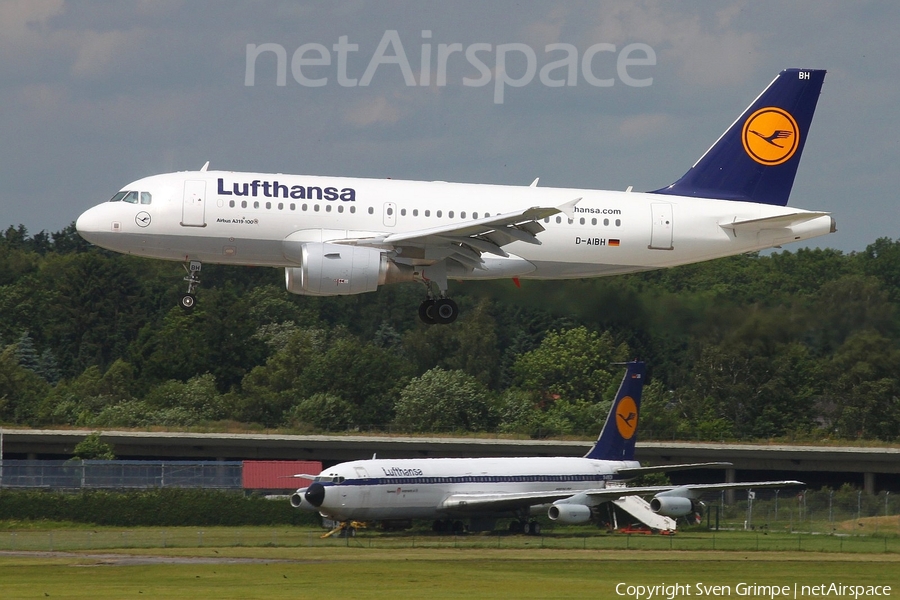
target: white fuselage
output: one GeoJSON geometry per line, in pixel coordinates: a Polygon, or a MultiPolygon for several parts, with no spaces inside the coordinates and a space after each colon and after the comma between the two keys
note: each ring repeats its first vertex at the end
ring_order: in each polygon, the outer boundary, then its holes
{"type": "Polygon", "coordinates": [[[608,482],[620,480],[615,471],[622,468],[641,466],[637,461],[608,461],[568,457],[526,458],[443,458],[425,459],[363,460],[344,463],[323,471],[317,480],[325,486],[324,499],[319,507],[305,506],[337,521],[360,520],[376,520],[440,519],[463,515],[509,516],[513,511],[494,510],[474,513],[466,509],[464,503],[453,503],[453,495],[480,496],[493,496],[534,492],[563,491],[575,494],[582,490],[604,488],[608,482]]]}
{"type": "MultiPolygon", "coordinates": [[[[580,198],[572,220],[561,214],[537,221],[546,229],[538,234],[539,245],[517,241],[503,247],[510,257],[491,256],[484,268],[450,273],[453,279],[488,279],[510,277],[549,279],[593,277],[680,265],[767,248],[822,235],[834,230],[831,218],[825,215],[791,226],[747,232],[727,228],[728,223],[807,212],[798,209],[747,202],[704,199],[646,193],[491,185],[205,171],[164,174],[140,179],[122,189],[148,193],[148,203],[106,202],[87,210],[77,221],[78,232],[99,246],[125,253],[168,260],[281,267],[297,266],[297,258],[285,249],[285,243],[321,242],[417,231],[538,206],[556,206],[580,198]]],[[[427,262],[428,249],[415,255],[427,262]]]]}

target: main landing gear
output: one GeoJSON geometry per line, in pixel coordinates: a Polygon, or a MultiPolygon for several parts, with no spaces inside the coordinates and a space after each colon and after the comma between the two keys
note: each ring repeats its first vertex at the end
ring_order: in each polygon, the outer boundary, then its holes
{"type": "Polygon", "coordinates": [[[203,264],[199,261],[191,261],[187,265],[183,265],[188,274],[184,277],[184,281],[188,282],[188,286],[187,293],[181,296],[179,304],[186,311],[192,311],[196,303],[196,298],[194,294],[195,289],[200,283],[199,273],[203,264]]]}
{"type": "Polygon", "coordinates": [[[438,264],[423,268],[415,274],[417,280],[426,287],[426,298],[420,305],[418,311],[420,320],[427,324],[437,324],[446,325],[454,322],[459,315],[459,308],[456,302],[446,296],[448,286],[447,281],[446,266],[443,262],[438,264]]]}
{"type": "Polygon", "coordinates": [[[534,520],[529,521],[517,520],[510,521],[509,532],[513,534],[521,534],[523,533],[527,535],[540,535],[541,531],[541,527],[540,523],[534,520]]]}
{"type": "Polygon", "coordinates": [[[449,324],[455,321],[459,314],[459,309],[457,303],[449,298],[443,298],[435,299],[430,297],[421,303],[418,310],[419,317],[425,324],[449,324]]]}

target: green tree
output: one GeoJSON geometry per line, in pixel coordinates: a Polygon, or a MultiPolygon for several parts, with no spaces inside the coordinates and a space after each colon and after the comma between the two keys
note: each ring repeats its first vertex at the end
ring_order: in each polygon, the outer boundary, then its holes
{"type": "Polygon", "coordinates": [[[618,374],[618,367],[611,367],[611,363],[626,360],[630,351],[625,344],[617,345],[609,333],[598,334],[582,327],[559,332],[551,331],[537,349],[519,356],[513,367],[519,386],[523,389],[537,391],[547,400],[587,401],[591,403],[610,398],[615,392],[616,379],[613,370],[618,374]]]}
{"type": "Polygon", "coordinates": [[[115,460],[116,458],[112,445],[101,440],[101,432],[93,432],[75,446],[73,458],[83,460],[115,460]]]}
{"type": "Polygon", "coordinates": [[[395,406],[396,417],[393,424],[407,431],[426,432],[467,431],[483,431],[492,428],[496,422],[496,412],[491,402],[488,390],[475,378],[459,370],[451,371],[436,368],[428,371],[420,377],[412,379],[400,393],[400,397],[395,406]]]}

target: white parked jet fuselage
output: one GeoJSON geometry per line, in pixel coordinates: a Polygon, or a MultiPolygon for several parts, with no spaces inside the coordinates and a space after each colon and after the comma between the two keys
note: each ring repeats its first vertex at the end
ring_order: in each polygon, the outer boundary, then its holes
{"type": "Polygon", "coordinates": [[[196,273],[204,263],[285,267],[287,290],[304,295],[340,295],[370,292],[387,283],[414,281],[424,283],[429,291],[418,313],[427,323],[452,323],[459,310],[446,295],[448,279],[470,280],[507,278],[560,279],[602,276],[682,265],[801,241],[835,231],[834,220],[827,214],[786,207],[825,71],[791,69],[783,71],[743,114],[680,180],[665,188],[646,193],[571,189],[513,186],[248,173],[203,170],[157,175],[132,182],[108,201],[83,213],[75,224],[80,234],[94,244],[124,253],[191,263],[188,291],[181,301],[184,308],[193,308],[196,273]]]}
{"type": "Polygon", "coordinates": [[[521,458],[459,458],[362,460],[344,463],[323,471],[317,480],[341,483],[327,488],[325,504],[316,508],[337,521],[358,520],[386,521],[416,519],[432,519],[466,517],[475,512],[480,516],[510,516],[514,511],[498,501],[505,494],[516,495],[516,507],[523,506],[522,498],[530,494],[540,494],[541,500],[528,510],[533,513],[546,511],[546,505],[557,499],[571,497],[580,491],[603,489],[607,482],[622,480],[616,473],[620,469],[641,467],[638,461],[610,461],[571,457],[540,458],[525,457],[521,458]],[[492,507],[482,507],[476,511],[473,501],[480,497],[498,500],[492,507]]]}

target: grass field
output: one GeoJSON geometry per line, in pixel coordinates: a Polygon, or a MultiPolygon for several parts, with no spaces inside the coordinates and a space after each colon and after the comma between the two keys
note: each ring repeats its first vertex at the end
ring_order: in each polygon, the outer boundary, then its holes
{"type": "Polygon", "coordinates": [[[782,586],[831,584],[892,586],[892,596],[900,598],[900,539],[893,537],[850,536],[739,532],[690,532],[673,537],[609,535],[566,531],[539,537],[503,535],[436,536],[430,535],[383,535],[368,531],[353,539],[319,539],[320,530],[264,527],[214,528],[75,528],[50,526],[0,530],[0,598],[194,598],[292,598],[314,595],[338,598],[591,598],[636,597],[637,589],[629,595],[627,586],[687,584],[678,597],[705,598],[723,597],[770,598],[771,594],[740,594],[739,583],[782,586]],[[731,586],[718,594],[703,593],[696,584],[731,586]]]}

